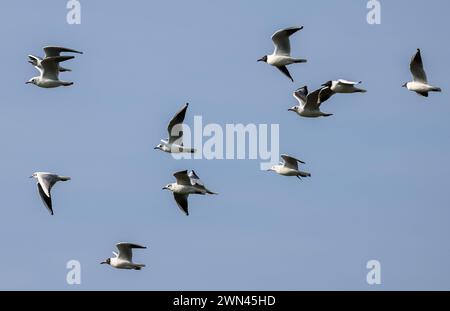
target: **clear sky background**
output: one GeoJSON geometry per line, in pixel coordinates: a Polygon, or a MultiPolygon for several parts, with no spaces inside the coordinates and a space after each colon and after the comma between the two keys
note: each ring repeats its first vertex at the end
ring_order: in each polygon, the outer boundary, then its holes
{"type": "Polygon", "coordinates": [[[1,2],[0,24],[2,71],[0,78],[0,191],[2,195],[0,222],[1,257],[0,289],[70,290],[450,290],[450,225],[449,158],[450,109],[449,94],[450,45],[448,40],[450,1],[382,0],[382,25],[366,24],[366,1],[199,1],[82,1],[82,25],[66,24],[66,1],[54,0],[29,1],[17,0],[1,2]],[[191,102],[186,120],[191,125],[194,115],[202,115],[204,123],[280,124],[280,152],[295,155],[308,163],[304,168],[314,176],[302,182],[259,170],[259,160],[211,161],[202,160],[180,161],[152,149],[166,134],[166,123],[185,102],[191,102]],[[291,92],[306,83],[312,90],[329,79],[362,80],[369,93],[333,97],[322,109],[336,115],[326,119],[302,119],[286,110],[296,103],[291,92]],[[27,54],[41,55],[44,45],[61,45],[86,52],[63,65],[74,70],[60,77],[76,83],[70,88],[43,89],[23,83],[38,73],[27,61],[27,54]],[[278,28],[305,25],[305,29],[292,37],[293,55],[308,59],[308,63],[290,66],[294,84],[276,70],[255,60],[273,51],[271,36],[278,28]],[[173,180],[173,172],[193,168],[210,188],[220,196],[191,196],[189,218],[178,210],[171,194],[160,189],[173,180]],[[430,81],[445,91],[423,99],[400,86],[411,79],[408,61],[420,46],[430,81]],[[148,265],[143,271],[116,270],[98,263],[110,256],[119,240],[145,244],[149,249],[135,252],[135,260],[148,265]],[[53,190],[55,216],[50,216],[38,197],[34,180],[27,179],[34,171],[48,171],[71,176],[73,181],[57,184],[53,190]],[[382,264],[382,286],[372,287],[366,283],[366,263],[373,258],[382,264]],[[82,262],[82,285],[66,285],[66,262],[74,258],[82,262]]]}

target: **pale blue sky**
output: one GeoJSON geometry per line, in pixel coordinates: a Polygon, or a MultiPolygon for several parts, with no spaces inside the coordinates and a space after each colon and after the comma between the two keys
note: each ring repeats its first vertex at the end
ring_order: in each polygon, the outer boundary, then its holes
{"type": "Polygon", "coordinates": [[[450,147],[449,62],[450,48],[448,41],[450,2],[409,0],[382,1],[382,25],[373,26],[366,24],[366,1],[198,1],[82,1],[82,25],[67,25],[65,0],[2,1],[0,12],[1,57],[3,73],[0,77],[1,208],[0,227],[2,250],[0,269],[0,289],[119,290],[412,290],[450,290],[450,195],[448,189],[450,147]],[[260,171],[258,161],[178,161],[151,148],[164,136],[168,119],[187,101],[191,103],[186,122],[192,122],[194,115],[202,115],[205,123],[279,123],[281,132],[280,151],[302,157],[313,177],[303,182],[260,171]],[[302,120],[286,110],[295,104],[291,91],[305,84],[312,88],[335,77],[363,81],[369,93],[333,97],[323,110],[336,114],[328,119],[302,120]],[[27,54],[42,54],[41,47],[51,44],[70,47],[86,52],[66,65],[75,71],[61,76],[76,83],[73,87],[47,90],[23,84],[37,72],[27,62],[27,54]],[[291,66],[294,84],[270,67],[255,61],[272,50],[271,34],[279,28],[304,24],[304,30],[293,36],[293,55],[309,59],[307,64],[291,66]],[[182,216],[171,195],[160,188],[173,180],[172,172],[193,168],[219,197],[190,197],[191,217],[182,216]],[[445,91],[424,99],[400,87],[411,79],[408,63],[416,48],[420,46],[430,80],[445,91]],[[98,264],[113,252],[115,242],[132,241],[150,247],[136,252],[135,261],[148,264],[143,271],[122,271],[98,264]],[[33,181],[27,178],[33,171],[49,171],[72,176],[72,181],[54,186],[54,217],[50,216],[41,203],[33,181]],[[373,258],[382,263],[382,287],[368,287],[365,264],[373,258]],[[66,262],[74,258],[82,263],[82,286],[66,285],[66,262]]]}

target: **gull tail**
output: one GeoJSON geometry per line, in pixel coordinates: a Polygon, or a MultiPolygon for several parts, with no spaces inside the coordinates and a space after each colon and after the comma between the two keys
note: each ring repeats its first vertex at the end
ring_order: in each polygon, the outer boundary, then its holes
{"type": "Polygon", "coordinates": [[[143,264],[137,264],[135,268],[134,269],[134,270],[138,270],[138,271],[145,267],[147,265],[143,264]]]}
{"type": "Polygon", "coordinates": [[[442,89],[438,87],[433,87],[431,90],[431,91],[436,92],[442,92],[442,89]]]}
{"type": "Polygon", "coordinates": [[[305,59],[296,59],[295,58],[294,63],[307,63],[307,60],[305,59]]]}
{"type": "Polygon", "coordinates": [[[356,89],[357,94],[358,92],[361,93],[365,93],[368,91],[364,89],[356,89]]]}
{"type": "Polygon", "coordinates": [[[205,189],[207,194],[216,195],[218,195],[218,193],[213,192],[207,189],[205,189]]]}
{"type": "Polygon", "coordinates": [[[65,176],[59,176],[59,180],[62,181],[67,181],[71,180],[71,177],[65,176]]]}
{"type": "Polygon", "coordinates": [[[323,116],[325,117],[329,117],[334,115],[335,114],[324,113],[323,116]]]}

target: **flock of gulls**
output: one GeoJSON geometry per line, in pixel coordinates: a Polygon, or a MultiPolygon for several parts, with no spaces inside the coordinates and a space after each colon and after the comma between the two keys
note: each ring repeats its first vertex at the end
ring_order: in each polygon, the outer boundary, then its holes
{"type": "MultiPolygon", "coordinates": [[[[298,106],[287,109],[301,117],[310,118],[329,117],[334,114],[321,112],[321,104],[328,100],[336,94],[366,93],[364,89],[357,87],[362,82],[354,82],[340,79],[328,81],[312,92],[308,92],[308,87],[304,86],[294,91],[293,95],[298,102],[298,106]]],[[[43,49],[45,54],[44,58],[29,54],[29,62],[40,72],[39,76],[31,78],[27,83],[43,88],[53,88],[63,86],[72,86],[73,82],[64,81],[59,79],[59,73],[64,72],[70,72],[71,70],[61,66],[61,63],[76,58],[72,55],[61,55],[62,53],[83,54],[79,51],[62,47],[48,46],[43,49]]],[[[162,189],[171,191],[178,207],[185,215],[189,215],[188,202],[189,195],[214,195],[218,194],[207,188],[194,171],[185,170],[174,173],[175,182],[166,185],[162,189]]],[[[290,36],[303,29],[303,27],[290,27],[275,32],[272,37],[275,48],[274,52],[257,60],[275,67],[293,82],[294,81],[287,67],[292,64],[307,63],[305,59],[295,58],[291,56],[290,36]]],[[[168,139],[162,140],[154,149],[169,153],[195,153],[197,150],[183,146],[183,124],[189,104],[185,104],[174,116],[168,124],[168,139]]],[[[424,68],[420,49],[419,48],[411,60],[410,69],[414,80],[402,86],[422,96],[428,97],[430,92],[441,92],[440,88],[429,84],[424,68]]],[[[123,242],[117,244],[118,253],[113,252],[114,257],[107,259],[100,264],[107,264],[115,268],[124,269],[140,270],[146,265],[133,263],[132,256],[133,249],[143,249],[147,247],[136,244],[123,242]]],[[[69,181],[71,177],[45,172],[35,172],[29,177],[37,180],[38,193],[48,211],[53,215],[51,189],[58,181],[69,181]]],[[[300,171],[299,164],[306,164],[302,160],[286,154],[280,156],[283,161],[279,165],[275,165],[269,170],[280,175],[301,178],[311,177],[311,173],[300,171]]]]}

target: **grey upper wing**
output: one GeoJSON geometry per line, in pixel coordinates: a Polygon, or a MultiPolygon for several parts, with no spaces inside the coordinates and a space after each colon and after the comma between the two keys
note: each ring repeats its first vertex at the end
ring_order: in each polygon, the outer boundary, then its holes
{"type": "Polygon", "coordinates": [[[414,81],[422,82],[426,83],[427,81],[427,76],[424,70],[422,58],[420,49],[418,49],[416,53],[413,57],[410,64],[410,69],[414,79],[414,81]]]}
{"type": "Polygon", "coordinates": [[[299,162],[303,164],[306,163],[296,158],[292,157],[288,155],[281,155],[281,157],[284,161],[284,164],[286,167],[298,170],[298,162],[299,162]]]}
{"type": "Polygon", "coordinates": [[[83,54],[83,52],[67,48],[54,46],[47,46],[43,48],[43,49],[45,53],[46,57],[59,56],[61,52],[68,52],[72,53],[83,54]]]}
{"type": "Polygon", "coordinates": [[[173,174],[174,177],[176,178],[177,184],[182,185],[189,186],[193,185],[191,184],[191,180],[188,174],[188,171],[186,170],[182,171],[180,171],[173,174]]]}
{"type": "Polygon", "coordinates": [[[74,56],[51,56],[53,57],[48,57],[44,59],[41,63],[43,72],[42,71],[42,76],[45,78],[53,80],[58,80],[59,74],[59,63],[62,62],[69,60],[74,58],[74,56]]]}
{"type": "Polygon", "coordinates": [[[147,247],[136,244],[122,242],[117,244],[116,245],[116,246],[119,251],[118,257],[125,260],[132,262],[132,249],[135,248],[139,248],[144,249],[147,247]]]}
{"type": "Polygon", "coordinates": [[[174,198],[178,206],[182,212],[189,216],[188,207],[188,195],[185,195],[174,193],[174,198]]]}
{"type": "Polygon", "coordinates": [[[303,29],[303,25],[302,27],[292,27],[283,29],[278,31],[272,35],[272,40],[275,46],[275,52],[273,52],[277,55],[289,56],[291,51],[291,49],[289,37],[296,32],[302,29],[303,29]]]}
{"type": "Polygon", "coordinates": [[[185,118],[186,112],[189,105],[189,103],[186,103],[184,107],[173,117],[169,123],[168,127],[169,139],[169,143],[173,143],[178,140],[182,138],[183,134],[182,125],[185,118]]]}

